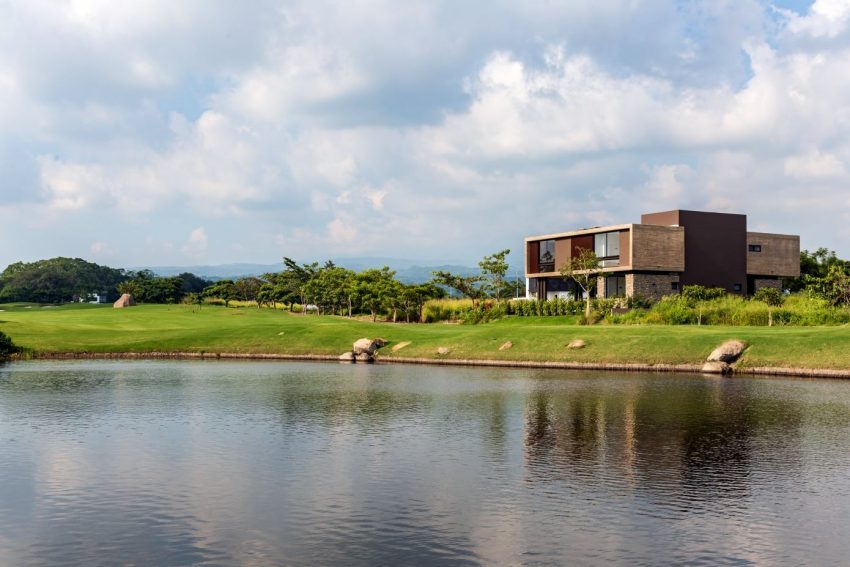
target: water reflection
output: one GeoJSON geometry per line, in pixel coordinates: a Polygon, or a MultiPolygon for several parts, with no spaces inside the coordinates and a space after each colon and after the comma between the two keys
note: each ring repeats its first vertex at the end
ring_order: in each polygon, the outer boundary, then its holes
{"type": "Polygon", "coordinates": [[[137,563],[167,565],[204,564],[419,564],[712,563],[840,561],[850,549],[836,534],[850,505],[850,384],[842,382],[703,378],[691,376],[619,375],[391,366],[201,362],[78,362],[70,363],[17,363],[0,368],[0,564],[137,563]]]}

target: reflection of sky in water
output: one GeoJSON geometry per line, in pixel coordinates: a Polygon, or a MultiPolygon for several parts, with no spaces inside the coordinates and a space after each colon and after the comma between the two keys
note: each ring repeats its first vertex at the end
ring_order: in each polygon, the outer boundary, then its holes
{"type": "Polygon", "coordinates": [[[844,382],[625,375],[393,366],[203,362],[38,362],[0,366],[0,564],[297,564],[516,564],[704,562],[841,562],[850,550],[841,528],[850,505],[850,384],[844,382]]]}

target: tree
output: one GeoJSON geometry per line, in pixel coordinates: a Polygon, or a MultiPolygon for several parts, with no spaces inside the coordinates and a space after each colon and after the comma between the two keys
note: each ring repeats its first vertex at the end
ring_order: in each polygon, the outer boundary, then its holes
{"type": "Polygon", "coordinates": [[[491,255],[485,256],[478,264],[485,282],[485,288],[489,293],[490,296],[499,300],[503,298],[503,294],[505,290],[505,277],[509,268],[506,258],[510,253],[510,249],[505,249],[491,255]]]}
{"type": "Polygon", "coordinates": [[[757,290],[753,297],[754,300],[760,301],[768,305],[768,326],[773,326],[773,321],[772,313],[774,307],[780,307],[784,302],[784,297],[779,289],[771,288],[762,288],[757,290]]]}
{"type": "Polygon", "coordinates": [[[258,299],[258,293],[263,283],[259,278],[253,276],[249,276],[238,279],[233,283],[233,287],[236,298],[244,302],[257,301],[258,309],[260,306],[258,299]]]}
{"type": "Polygon", "coordinates": [[[29,263],[19,262],[9,265],[0,275],[0,302],[16,302],[58,303],[84,299],[94,293],[106,295],[107,299],[113,300],[117,298],[116,286],[129,278],[128,274],[123,270],[102,266],[77,258],[58,257],[29,263]]]}
{"type": "Polygon", "coordinates": [[[360,302],[361,306],[369,311],[373,322],[377,321],[377,314],[385,307],[388,297],[392,293],[395,273],[385,266],[381,269],[368,269],[356,274],[352,283],[352,295],[360,302]]]}
{"type": "Polygon", "coordinates": [[[207,297],[216,298],[223,300],[226,308],[229,306],[229,302],[236,298],[236,292],[233,280],[221,280],[216,282],[204,289],[203,296],[207,297]]]}
{"type": "Polygon", "coordinates": [[[424,304],[431,299],[436,299],[445,297],[446,293],[444,289],[432,283],[425,283],[416,285],[408,285],[402,284],[400,296],[400,300],[405,316],[406,322],[410,323],[411,315],[416,313],[416,321],[421,323],[424,304]]]}
{"type": "Polygon", "coordinates": [[[822,247],[812,252],[803,249],[800,255],[800,276],[786,281],[787,288],[792,292],[802,291],[823,278],[825,278],[831,267],[837,266],[850,271],[850,261],[840,259],[834,251],[822,247]]]}
{"type": "Polygon", "coordinates": [[[0,361],[4,360],[8,358],[12,355],[20,351],[20,350],[13,342],[9,337],[2,332],[0,332],[0,361]]]}
{"type": "Polygon", "coordinates": [[[461,296],[466,297],[472,300],[473,309],[476,305],[476,301],[484,297],[485,293],[481,285],[483,278],[481,275],[466,276],[457,275],[446,271],[434,271],[432,282],[437,285],[444,286],[457,291],[461,296]]]}
{"type": "Polygon", "coordinates": [[[281,275],[294,294],[298,294],[302,308],[302,313],[306,314],[309,298],[307,293],[309,281],[316,275],[319,268],[318,263],[298,265],[295,261],[287,257],[283,257],[285,269],[281,275]]]}
{"type": "Polygon", "coordinates": [[[850,275],[842,265],[834,264],[828,268],[824,277],[819,278],[809,276],[807,279],[807,287],[812,295],[826,300],[835,306],[845,306],[850,305],[850,275]]]}
{"type": "Polygon", "coordinates": [[[560,273],[564,279],[575,281],[582,289],[586,298],[585,316],[589,322],[591,305],[591,293],[597,284],[597,277],[602,269],[599,261],[594,251],[589,249],[579,248],[578,254],[571,257],[569,261],[560,268],[560,273]]]}

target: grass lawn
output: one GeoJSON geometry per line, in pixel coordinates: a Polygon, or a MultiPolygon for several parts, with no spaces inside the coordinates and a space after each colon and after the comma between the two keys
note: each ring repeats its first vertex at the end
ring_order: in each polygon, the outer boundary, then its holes
{"type": "Polygon", "coordinates": [[[441,358],[631,363],[700,363],[722,340],[734,338],[746,341],[750,346],[740,364],[747,366],[850,369],[850,328],[843,326],[821,327],[753,327],[616,325],[577,326],[567,317],[513,318],[476,326],[445,324],[405,324],[375,323],[329,316],[297,315],[268,309],[205,307],[149,305],[117,310],[109,306],[75,305],[56,307],[18,304],[0,306],[0,328],[20,346],[38,352],[147,352],[151,351],[310,354],[338,355],[350,349],[353,341],[361,337],[383,337],[391,343],[380,352],[385,359],[393,356],[435,358],[438,346],[452,349],[450,354],[441,358]],[[587,347],[581,350],[568,350],[565,345],[574,338],[585,339],[587,347]],[[408,341],[412,343],[393,354],[390,346],[408,341]],[[499,352],[499,346],[509,340],[515,345],[509,350],[499,352]]]}

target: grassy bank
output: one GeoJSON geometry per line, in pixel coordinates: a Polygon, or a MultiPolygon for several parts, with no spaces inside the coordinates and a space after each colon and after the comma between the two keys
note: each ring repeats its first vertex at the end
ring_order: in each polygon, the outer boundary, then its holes
{"type": "Polygon", "coordinates": [[[742,361],[744,366],[850,369],[850,328],[843,326],[817,327],[632,326],[602,325],[588,327],[571,324],[573,318],[549,317],[511,318],[478,326],[373,323],[328,316],[305,316],[264,309],[229,309],[211,306],[204,307],[147,305],[123,310],[92,306],[43,307],[38,306],[0,306],[0,328],[19,345],[36,353],[63,352],[208,352],[304,354],[339,354],[350,349],[353,341],[360,337],[382,337],[390,341],[381,356],[436,358],[665,364],[698,364],[723,340],[736,337],[751,344],[742,361]],[[575,338],[586,340],[586,349],[569,351],[565,344],[575,338]],[[390,347],[409,340],[410,345],[394,353],[390,347]],[[440,356],[435,353],[439,346],[451,349],[450,355],[440,356]],[[508,340],[515,345],[507,351],[498,350],[508,340]]]}

